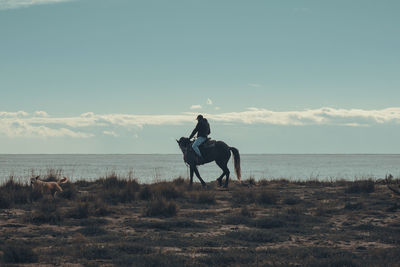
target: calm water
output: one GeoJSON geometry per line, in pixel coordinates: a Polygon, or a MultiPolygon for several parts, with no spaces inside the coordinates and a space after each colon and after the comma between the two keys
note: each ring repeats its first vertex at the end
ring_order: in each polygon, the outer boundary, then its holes
{"type": "MultiPolygon", "coordinates": [[[[182,159],[182,155],[112,155],[81,155],[8,155],[2,154],[0,158],[0,183],[12,175],[19,180],[26,180],[33,175],[46,175],[50,169],[61,170],[63,175],[68,176],[71,180],[84,179],[95,179],[114,172],[125,177],[130,173],[141,182],[153,182],[159,180],[170,180],[179,176],[188,177],[187,168],[182,159]]],[[[381,178],[390,173],[395,177],[400,177],[400,155],[288,155],[275,154],[261,155],[255,155],[248,154],[242,155],[242,176],[245,180],[251,176],[258,179],[286,178],[300,180],[314,178],[322,180],[327,179],[336,179],[381,178]]],[[[206,181],[213,181],[221,174],[221,170],[213,163],[200,167],[200,172],[206,181]]],[[[233,175],[233,164],[231,159],[229,166],[233,175]]]]}

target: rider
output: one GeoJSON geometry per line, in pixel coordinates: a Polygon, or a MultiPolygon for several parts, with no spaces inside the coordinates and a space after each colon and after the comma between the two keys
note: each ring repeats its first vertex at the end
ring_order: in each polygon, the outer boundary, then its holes
{"type": "Polygon", "coordinates": [[[193,144],[192,147],[195,152],[200,158],[202,160],[204,159],[203,158],[200,151],[198,147],[207,140],[207,138],[210,133],[210,126],[207,120],[202,115],[198,115],[197,118],[198,123],[197,124],[195,128],[192,132],[189,138],[190,140],[197,132],[197,138],[193,144]]]}

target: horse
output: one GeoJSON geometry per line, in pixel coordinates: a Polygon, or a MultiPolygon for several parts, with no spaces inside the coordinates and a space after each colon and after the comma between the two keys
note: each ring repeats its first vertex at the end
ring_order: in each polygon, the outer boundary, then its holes
{"type": "Polygon", "coordinates": [[[230,172],[227,166],[227,164],[231,156],[231,152],[233,153],[234,161],[234,166],[236,174],[238,180],[241,181],[241,177],[240,156],[238,149],[228,146],[225,142],[221,141],[207,141],[200,146],[199,148],[204,159],[204,162],[197,162],[197,156],[192,148],[193,141],[192,143],[189,138],[182,137],[178,140],[176,140],[183,154],[184,162],[190,166],[190,188],[193,183],[193,173],[195,173],[197,177],[200,181],[204,188],[206,184],[200,175],[197,166],[215,161],[217,165],[221,168],[223,172],[221,176],[217,179],[219,186],[222,186],[222,180],[225,175],[226,177],[224,188],[228,188],[229,178],[230,172]]]}

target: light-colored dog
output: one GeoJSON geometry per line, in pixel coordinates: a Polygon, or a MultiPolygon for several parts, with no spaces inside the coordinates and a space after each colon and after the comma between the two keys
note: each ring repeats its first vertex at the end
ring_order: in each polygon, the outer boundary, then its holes
{"type": "Polygon", "coordinates": [[[55,198],[57,192],[63,192],[62,188],[61,188],[60,184],[66,183],[68,180],[69,179],[65,177],[60,180],[56,182],[52,181],[53,182],[48,182],[40,180],[39,177],[41,176],[38,176],[34,178],[31,178],[31,184],[34,189],[36,189],[40,190],[43,195],[45,193],[50,194],[55,198]]]}

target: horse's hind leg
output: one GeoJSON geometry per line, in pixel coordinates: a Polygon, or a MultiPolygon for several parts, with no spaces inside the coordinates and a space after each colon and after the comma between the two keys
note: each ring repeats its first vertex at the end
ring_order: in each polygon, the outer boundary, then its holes
{"type": "Polygon", "coordinates": [[[230,172],[228,168],[226,167],[228,166],[225,166],[225,170],[224,171],[226,174],[226,180],[224,186],[226,189],[228,186],[230,172]]]}
{"type": "Polygon", "coordinates": [[[226,174],[226,180],[224,186],[224,187],[228,187],[228,184],[230,172],[227,166],[227,162],[219,162],[218,160],[217,164],[223,171],[222,175],[217,179],[219,183],[219,186],[223,185],[222,184],[222,179],[226,174]]]}
{"type": "Polygon", "coordinates": [[[218,178],[217,179],[219,187],[220,186],[222,186],[222,180],[225,175],[225,172],[223,172],[221,176],[218,178]]]}
{"type": "Polygon", "coordinates": [[[201,177],[197,168],[197,166],[194,166],[194,171],[196,175],[200,181],[203,187],[207,186],[206,185],[206,184],[202,178],[201,177]]]}

